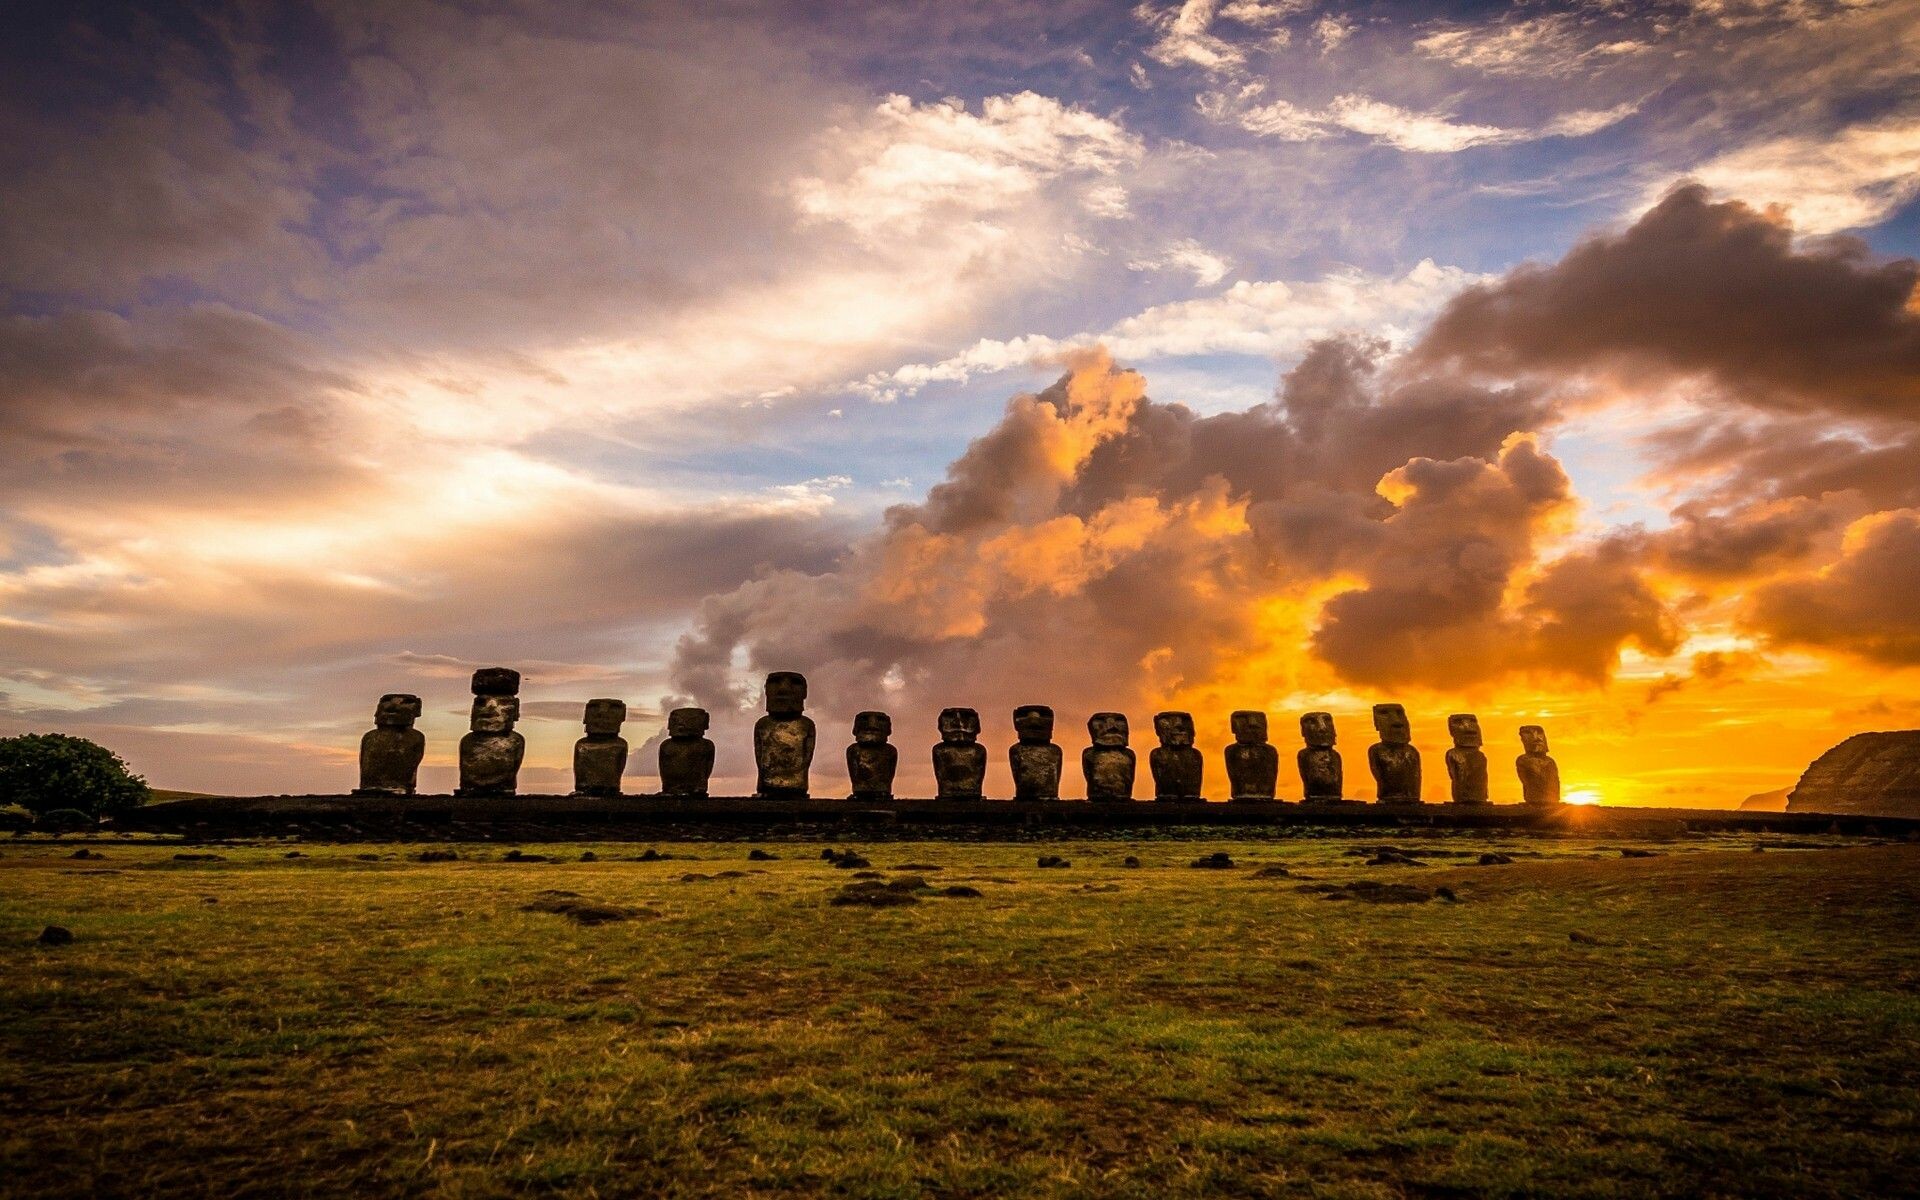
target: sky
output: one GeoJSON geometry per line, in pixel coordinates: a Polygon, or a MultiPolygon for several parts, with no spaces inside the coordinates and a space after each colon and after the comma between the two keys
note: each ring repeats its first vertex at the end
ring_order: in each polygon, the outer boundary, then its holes
{"type": "Polygon", "coordinates": [[[892,711],[904,794],[924,789],[941,706],[981,710],[991,792],[1004,791],[1013,705],[1052,703],[1070,762],[1091,711],[1125,710],[1144,751],[1156,710],[1194,711],[1216,791],[1231,710],[1266,709],[1284,755],[1304,710],[1333,711],[1358,796],[1373,702],[1405,703],[1438,800],[1449,712],[1480,714],[1499,800],[1516,800],[1517,727],[1541,722],[1576,800],[1718,806],[1791,783],[1813,756],[1854,731],[1920,726],[1920,9],[1912,0],[1698,0],[1440,5],[1279,0],[894,4],[316,3],[10,6],[0,59],[0,733],[63,731],[103,741],[160,787],[242,794],[346,790],[381,693],[422,695],[426,791],[450,788],[475,666],[523,670],[524,791],[565,790],[585,699],[628,701],[629,791],[649,790],[663,711],[689,703],[713,710],[717,792],[747,787],[763,673],[803,670],[820,733],[815,791],[834,794],[853,712],[892,711]]]}

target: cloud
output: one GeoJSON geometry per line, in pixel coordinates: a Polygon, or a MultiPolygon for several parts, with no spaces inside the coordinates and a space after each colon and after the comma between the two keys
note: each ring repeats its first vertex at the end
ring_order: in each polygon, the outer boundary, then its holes
{"type": "Polygon", "coordinates": [[[1597,39],[1588,25],[1571,13],[1552,13],[1543,16],[1497,22],[1489,26],[1440,29],[1417,40],[1413,47],[1424,55],[1490,75],[1562,77],[1593,68],[1597,62],[1642,53],[1650,48],[1646,43],[1629,38],[1597,39]]]}
{"type": "MultiPolygon", "coordinates": [[[[1714,156],[1687,171],[1687,175],[1722,195],[1758,206],[1781,206],[1802,235],[1826,234],[1879,224],[1920,194],[1920,117],[1901,116],[1824,133],[1795,134],[1763,141],[1714,156]]],[[[1670,178],[1649,190],[1647,202],[1651,206],[1673,184],[1670,178]]]]}
{"type": "Polygon", "coordinates": [[[1920,313],[1912,304],[1920,268],[1912,259],[1877,262],[1860,242],[1837,240],[1796,248],[1789,226],[1736,202],[1713,202],[1698,185],[1678,188],[1625,232],[1589,237],[1553,266],[1525,266],[1496,282],[1469,288],[1440,315],[1417,351],[1419,360],[1495,374],[1610,370],[1631,378],[1653,375],[1706,377],[1746,404],[1788,411],[1815,409],[1860,416],[1920,416],[1920,313]]]}
{"type": "Polygon", "coordinates": [[[1212,253],[1194,239],[1181,239],[1169,245],[1158,254],[1128,261],[1128,270],[1140,271],[1175,270],[1189,271],[1194,275],[1196,288],[1215,285],[1225,276],[1231,265],[1229,261],[1212,253]]]}
{"type": "Polygon", "coordinates": [[[1348,329],[1408,333],[1451,296],[1479,277],[1425,260],[1401,276],[1383,278],[1349,270],[1307,282],[1240,281],[1215,296],[1158,305],[1101,330],[1060,339],[1036,334],[1007,340],[985,339],[942,361],[907,365],[871,375],[857,386],[875,400],[890,401],[936,382],[963,382],[977,375],[1027,367],[1068,351],[1098,345],[1130,361],[1145,362],[1167,357],[1228,353],[1272,358],[1299,354],[1310,342],[1348,329]]]}
{"type": "Polygon", "coordinates": [[[1881,664],[1920,665],[1920,614],[1913,601],[1920,592],[1920,510],[1903,509],[1866,516],[1849,528],[1840,557],[1811,574],[1766,583],[1753,593],[1747,615],[1753,626],[1777,643],[1843,651],[1881,664]]]}
{"type": "Polygon", "coordinates": [[[1265,89],[1256,82],[1232,92],[1203,93],[1198,102],[1201,112],[1214,120],[1229,121],[1250,132],[1289,141],[1309,141],[1332,137],[1343,131],[1365,135],[1377,143],[1414,153],[1455,153],[1479,146],[1511,144],[1555,137],[1583,137],[1609,127],[1639,111],[1635,101],[1604,110],[1580,110],[1563,114],[1532,130],[1463,123],[1444,112],[1419,112],[1354,93],[1338,96],[1325,109],[1311,110],[1281,99],[1262,104],[1253,102],[1265,89]]]}

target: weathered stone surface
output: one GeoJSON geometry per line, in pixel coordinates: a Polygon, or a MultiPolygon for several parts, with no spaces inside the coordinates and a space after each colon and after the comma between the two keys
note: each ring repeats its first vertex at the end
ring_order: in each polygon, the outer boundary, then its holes
{"type": "Polygon", "coordinates": [[[517,696],[521,681],[520,673],[516,670],[500,667],[490,667],[476,670],[471,677],[471,692],[477,696],[517,696]]]}
{"type": "Polygon", "coordinates": [[[1516,759],[1516,770],[1521,784],[1524,803],[1535,805],[1555,805],[1561,803],[1561,783],[1557,764],[1548,753],[1548,741],[1543,727],[1536,725],[1522,726],[1519,732],[1525,752],[1516,759]]]}
{"type": "Polygon", "coordinates": [[[1482,804],[1490,802],[1488,763],[1482,747],[1483,737],[1476,715],[1471,714],[1453,714],[1448,717],[1448,729],[1454,744],[1445,756],[1453,803],[1482,804]]]}
{"type": "Polygon", "coordinates": [[[1042,705],[1024,705],[1014,710],[1013,720],[1018,740],[1008,751],[1015,798],[1021,800],[1058,800],[1063,760],[1062,748],[1052,742],[1055,718],[1052,708],[1042,705]]]}
{"type": "Polygon", "coordinates": [[[412,795],[416,789],[418,767],[424,754],[425,738],[413,725],[423,711],[420,697],[409,694],[386,694],[376,707],[375,728],[364,735],[360,747],[360,783],[354,794],[371,795],[389,794],[412,795]]]}
{"type": "Polygon", "coordinates": [[[891,732],[891,720],[887,713],[876,711],[864,711],[855,716],[852,727],[853,741],[845,751],[852,800],[869,802],[891,800],[899,752],[888,742],[891,732]]]}
{"type": "Polygon", "coordinates": [[[1269,742],[1267,715],[1263,712],[1242,709],[1231,714],[1231,725],[1235,741],[1226,748],[1224,757],[1230,786],[1230,799],[1236,801],[1273,801],[1277,796],[1278,752],[1269,742]]]}
{"type": "Polygon", "coordinates": [[[586,796],[619,796],[622,790],[622,780],[629,752],[628,742],[618,734],[627,714],[626,704],[619,699],[602,699],[588,700],[584,712],[585,736],[577,741],[574,750],[574,794],[586,796]]]}
{"type": "Polygon", "coordinates": [[[1329,712],[1308,712],[1299,719],[1304,746],[1297,754],[1297,765],[1302,784],[1302,797],[1307,802],[1334,802],[1343,799],[1344,780],[1342,758],[1335,748],[1337,736],[1333,717],[1329,712]]]}
{"type": "Polygon", "coordinates": [[[524,757],[525,739],[513,729],[519,715],[519,698],[509,695],[481,694],[474,697],[471,713],[471,732],[463,737],[459,749],[459,767],[460,783],[455,794],[461,796],[512,796],[517,792],[517,774],[524,757]]]}
{"type": "Polygon", "coordinates": [[[980,799],[983,792],[987,750],[978,744],[980,721],[978,712],[970,708],[946,708],[939,714],[938,725],[942,740],[933,748],[932,759],[938,797],[942,799],[980,799]]]}
{"type": "Polygon", "coordinates": [[[1421,802],[1421,768],[1419,752],[1411,743],[1410,725],[1403,706],[1396,704],[1378,704],[1373,707],[1373,718],[1380,740],[1369,748],[1369,765],[1376,783],[1378,800],[1382,803],[1416,804],[1421,802]]]}
{"type": "Polygon", "coordinates": [[[667,736],[658,746],[658,770],[663,794],[684,797],[702,797],[706,795],[714,760],[714,744],[704,736],[709,726],[709,715],[704,709],[688,707],[671,710],[667,719],[667,736]]]}
{"type": "Polygon", "coordinates": [[[1092,744],[1082,751],[1082,764],[1088,799],[1095,802],[1129,802],[1132,798],[1136,768],[1136,753],[1127,746],[1129,731],[1127,718],[1122,713],[1102,712],[1093,715],[1087,723],[1092,744]]]}
{"type": "Polygon", "coordinates": [[[803,799],[808,796],[808,776],[816,738],[814,722],[803,715],[807,686],[804,676],[796,672],[782,671],[769,674],[765,682],[766,713],[755,724],[754,743],[757,771],[757,795],[770,798],[803,799]]]}
{"type": "Polygon", "coordinates": [[[1858,733],[1825,752],[1808,767],[1788,797],[1787,812],[1820,812],[1920,817],[1920,730],[1858,733]]]}
{"type": "Polygon", "coordinates": [[[39,944],[50,946],[62,946],[71,944],[74,940],[74,935],[68,928],[56,925],[45,926],[37,939],[39,944]]]}
{"type": "Polygon", "coordinates": [[[1203,798],[1204,758],[1193,744],[1196,736],[1192,715],[1185,712],[1161,712],[1154,717],[1155,729],[1160,745],[1149,753],[1150,770],[1154,783],[1156,801],[1197,802],[1203,798]]]}

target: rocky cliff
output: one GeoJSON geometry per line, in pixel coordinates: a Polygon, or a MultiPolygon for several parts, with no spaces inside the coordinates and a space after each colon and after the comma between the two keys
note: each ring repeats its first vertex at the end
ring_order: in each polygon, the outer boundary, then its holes
{"type": "Polygon", "coordinates": [[[1788,797],[1788,812],[1865,813],[1920,817],[1920,730],[1856,734],[1825,752],[1808,767],[1788,797]]]}

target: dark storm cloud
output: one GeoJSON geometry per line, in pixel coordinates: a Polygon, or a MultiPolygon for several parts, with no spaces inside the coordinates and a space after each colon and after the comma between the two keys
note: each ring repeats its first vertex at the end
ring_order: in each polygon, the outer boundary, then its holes
{"type": "Polygon", "coordinates": [[[1700,374],[1720,384],[1732,398],[1766,408],[1875,417],[1920,418],[1920,314],[1912,303],[1920,265],[1912,260],[1875,261],[1861,242],[1841,237],[1796,247],[1790,226],[1736,202],[1715,202],[1697,185],[1678,188],[1623,233],[1590,237],[1551,266],[1524,266],[1495,283],[1467,290],[1438,317],[1413,356],[1419,364],[1501,375],[1617,370],[1629,378],[1700,374]]]}

